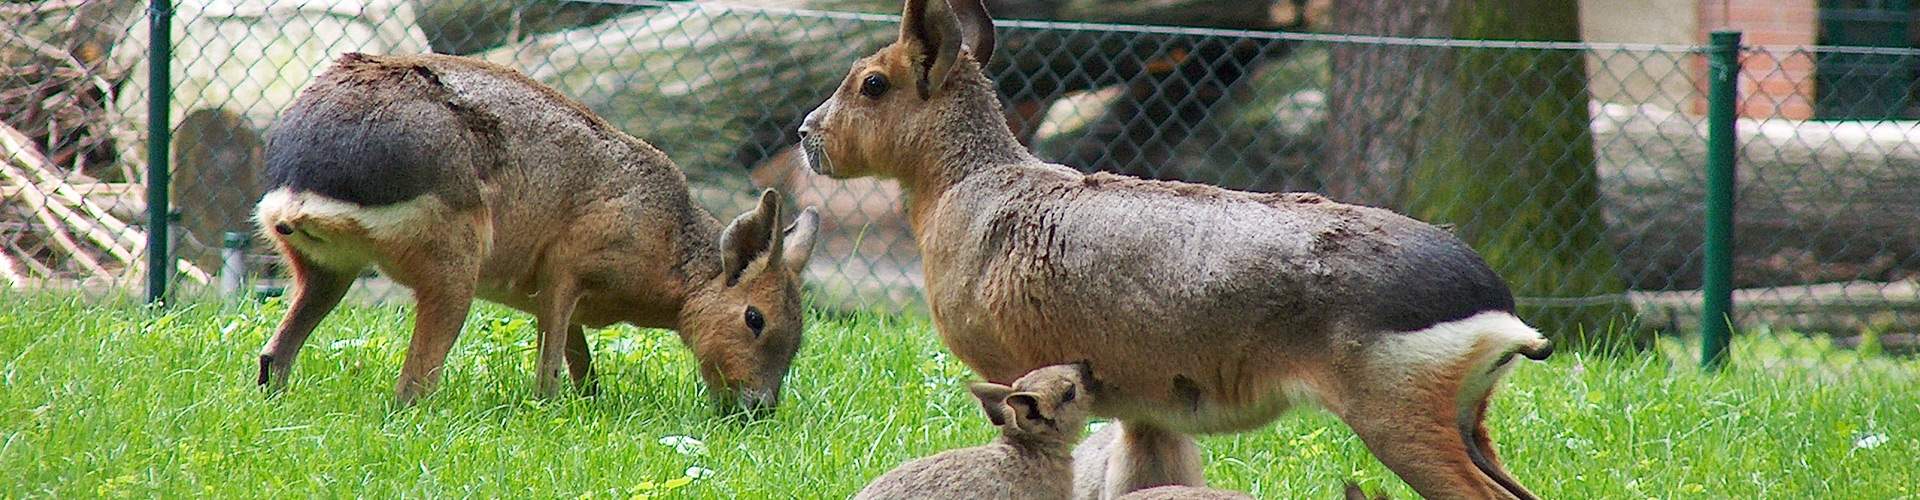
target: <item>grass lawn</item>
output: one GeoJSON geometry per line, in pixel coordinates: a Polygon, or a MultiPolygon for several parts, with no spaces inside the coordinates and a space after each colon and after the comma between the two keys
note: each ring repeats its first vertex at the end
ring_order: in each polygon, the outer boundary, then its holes
{"type": "MultiPolygon", "coordinates": [[[[129,303],[0,292],[0,497],[191,496],[439,496],[839,498],[904,460],[986,440],[994,433],[963,388],[971,373],[943,350],[925,319],[874,315],[814,316],[779,412],[770,419],[747,422],[717,418],[704,402],[693,361],[670,333],[621,328],[591,332],[604,394],[543,402],[530,399],[533,329],[530,316],[491,306],[478,308],[452,356],[442,390],[415,408],[396,408],[389,401],[411,318],[404,307],[342,308],[320,327],[297,363],[289,393],[268,400],[253,386],[257,351],[283,311],[283,304],[192,304],[154,311],[129,303]],[[700,440],[705,450],[661,444],[676,435],[700,440]]],[[[1920,487],[1920,360],[1859,355],[1787,333],[1737,338],[1732,368],[1719,374],[1703,374],[1678,342],[1640,357],[1598,358],[1563,352],[1548,362],[1519,366],[1496,397],[1490,423],[1504,460],[1523,483],[1548,498],[1915,498],[1920,487]]],[[[1371,457],[1351,433],[1323,411],[1303,409],[1258,432],[1204,438],[1210,482],[1265,498],[1337,498],[1341,481],[1349,478],[1402,499],[1415,496],[1371,457]]]]}

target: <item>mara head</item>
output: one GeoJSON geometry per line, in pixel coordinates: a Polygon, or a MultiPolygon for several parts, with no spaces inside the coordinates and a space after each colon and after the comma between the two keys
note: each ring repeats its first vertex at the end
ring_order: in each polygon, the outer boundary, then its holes
{"type": "Polygon", "coordinates": [[[699,361],[701,376],[723,414],[735,411],[763,412],[778,405],[782,383],[802,342],[804,308],[801,303],[802,277],[818,228],[817,210],[807,207],[784,229],[779,226],[780,196],[773,190],[764,191],[755,210],[736,217],[723,231],[720,239],[721,273],[691,292],[680,314],[680,334],[699,361]]]}
{"type": "Polygon", "coordinates": [[[970,392],[978,399],[990,421],[1010,436],[1024,436],[1054,440],[1077,441],[1088,416],[1093,398],[1091,370],[1086,362],[1043,367],[1030,372],[1014,382],[1011,387],[988,382],[973,383],[969,387],[970,392]]]}
{"type": "Polygon", "coordinates": [[[840,178],[871,176],[904,179],[934,148],[950,121],[987,116],[999,127],[1006,128],[993,89],[980,70],[992,56],[994,38],[992,22],[981,0],[907,0],[898,39],[870,56],[858,60],[830,98],[807,115],[800,128],[802,150],[810,167],[817,173],[840,178]]]}

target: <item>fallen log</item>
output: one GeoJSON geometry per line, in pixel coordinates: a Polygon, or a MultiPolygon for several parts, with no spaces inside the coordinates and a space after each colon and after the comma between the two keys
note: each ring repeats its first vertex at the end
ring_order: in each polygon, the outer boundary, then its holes
{"type": "MultiPolygon", "coordinates": [[[[67,275],[80,276],[84,280],[126,278],[142,267],[140,257],[145,252],[143,231],[120,220],[90,200],[65,179],[54,174],[54,167],[25,134],[0,122],[0,153],[5,153],[0,165],[0,180],[5,180],[5,188],[0,190],[7,198],[23,201],[14,214],[24,212],[27,219],[40,222],[38,226],[25,222],[23,231],[49,246],[38,253],[20,248],[15,241],[7,243],[17,251],[10,265],[33,263],[42,279],[64,279],[67,275]],[[96,253],[112,258],[103,262],[96,253]]],[[[202,284],[211,283],[211,275],[191,262],[177,259],[176,268],[190,280],[202,284]]],[[[85,179],[81,173],[68,174],[85,179]]],[[[21,273],[22,280],[32,275],[21,273]]]]}
{"type": "MultiPolygon", "coordinates": [[[[1734,324],[1743,327],[1765,326],[1776,331],[1793,331],[1806,334],[1843,335],[1869,330],[1920,330],[1920,282],[1908,280],[1896,282],[1857,281],[1774,287],[1737,289],[1733,292],[1734,324]]],[[[1693,331],[1698,328],[1702,293],[1696,290],[1664,292],[1633,292],[1630,297],[1645,324],[1669,331],[1693,331]]]]}
{"type": "MultiPolygon", "coordinates": [[[[1920,208],[1920,137],[1913,122],[1802,121],[1741,119],[1737,125],[1738,160],[1734,241],[1735,287],[1763,287],[1858,280],[1893,282],[1920,276],[1920,208]]],[[[1636,289],[1682,289],[1699,287],[1704,209],[1705,126],[1703,120],[1656,107],[1595,104],[1593,130],[1611,240],[1620,253],[1624,275],[1636,289]]]]}

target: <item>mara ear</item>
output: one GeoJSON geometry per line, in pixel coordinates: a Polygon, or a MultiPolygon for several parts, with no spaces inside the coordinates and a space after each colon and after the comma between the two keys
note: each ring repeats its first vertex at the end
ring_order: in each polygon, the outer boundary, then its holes
{"type": "Polygon", "coordinates": [[[723,272],[728,286],[736,284],[749,264],[762,254],[769,254],[769,259],[779,259],[782,232],[777,230],[780,195],[776,190],[768,189],[763,192],[756,208],[735,218],[723,231],[720,241],[723,272]]]}
{"type": "Polygon", "coordinates": [[[813,249],[818,228],[818,209],[810,206],[803,210],[783,232],[784,240],[782,265],[784,269],[797,273],[804,271],[813,249]]]}
{"type": "Polygon", "coordinates": [[[995,46],[995,39],[991,17],[982,0],[948,0],[959,22],[965,26],[964,43],[971,55],[983,69],[992,58],[995,46]]]}
{"type": "Polygon", "coordinates": [[[1004,385],[987,382],[977,382],[969,385],[969,390],[979,401],[984,411],[991,422],[996,427],[1006,425],[1010,420],[1012,416],[1005,402],[1006,398],[1012,392],[1012,388],[1004,385]]]}
{"type": "Polygon", "coordinates": [[[1042,409],[1039,394],[1030,392],[1022,392],[1009,395],[1005,400],[1005,405],[1011,409],[1014,415],[1014,424],[1018,427],[1032,431],[1037,431],[1036,425],[1052,420],[1042,409]]]}
{"type": "Polygon", "coordinates": [[[906,0],[899,42],[915,50],[914,57],[916,69],[921,72],[916,88],[923,100],[929,98],[942,88],[958,57],[963,40],[958,20],[951,8],[936,8],[946,6],[946,0],[906,0]]]}

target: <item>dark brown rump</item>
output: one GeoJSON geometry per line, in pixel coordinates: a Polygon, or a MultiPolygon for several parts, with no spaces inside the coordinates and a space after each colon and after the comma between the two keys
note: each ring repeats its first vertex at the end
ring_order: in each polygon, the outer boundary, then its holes
{"type": "Polygon", "coordinates": [[[479,205],[478,186],[504,159],[498,118],[462,104],[429,67],[400,58],[347,54],[305,90],[270,133],[266,154],[267,189],[291,188],[365,206],[382,206],[407,201],[429,193],[437,195],[452,208],[463,209],[479,205]]]}

